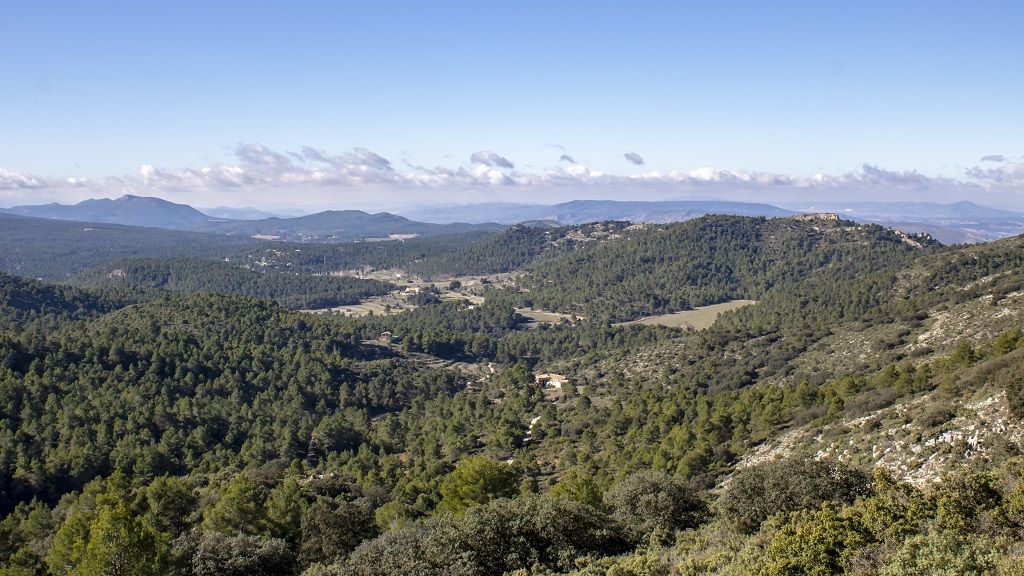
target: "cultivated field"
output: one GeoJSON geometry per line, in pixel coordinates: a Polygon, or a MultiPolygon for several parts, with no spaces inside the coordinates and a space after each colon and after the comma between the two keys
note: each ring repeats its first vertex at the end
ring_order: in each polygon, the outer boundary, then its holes
{"type": "Polygon", "coordinates": [[[304,310],[304,312],[321,313],[338,313],[344,316],[357,317],[365,316],[371,313],[375,315],[386,315],[396,313],[417,307],[408,302],[407,295],[400,291],[396,291],[383,296],[378,296],[365,299],[356,304],[313,310],[304,310]]]}
{"type": "Polygon", "coordinates": [[[721,313],[756,303],[756,301],[748,300],[734,300],[726,302],[674,313],[646,317],[633,321],[620,324],[621,325],[631,324],[660,325],[668,327],[689,327],[695,330],[700,330],[710,327],[721,313]]]}

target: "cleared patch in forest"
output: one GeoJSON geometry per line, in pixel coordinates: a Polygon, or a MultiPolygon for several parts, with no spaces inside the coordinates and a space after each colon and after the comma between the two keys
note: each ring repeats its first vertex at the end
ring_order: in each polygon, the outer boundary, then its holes
{"type": "Polygon", "coordinates": [[[515,311],[526,318],[530,319],[531,323],[535,323],[539,324],[543,323],[552,324],[557,323],[563,320],[575,321],[584,317],[542,310],[538,310],[527,308],[516,308],[515,311]]]}
{"type": "Polygon", "coordinates": [[[669,327],[678,327],[699,330],[710,327],[716,320],[721,313],[757,303],[752,300],[734,300],[674,313],[646,317],[617,325],[641,324],[646,325],[659,325],[669,327]]]}

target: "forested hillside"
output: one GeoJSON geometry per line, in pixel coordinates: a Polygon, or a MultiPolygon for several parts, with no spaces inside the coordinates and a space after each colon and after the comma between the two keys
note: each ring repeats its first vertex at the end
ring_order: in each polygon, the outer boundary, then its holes
{"type": "Polygon", "coordinates": [[[0,323],[8,328],[25,330],[38,327],[52,327],[74,319],[81,319],[106,313],[144,299],[144,294],[133,290],[84,290],[68,286],[49,284],[0,273],[0,323]]]}
{"type": "Polygon", "coordinates": [[[0,270],[11,274],[54,281],[64,280],[85,269],[126,257],[145,257],[164,258],[177,257],[214,258],[259,246],[252,239],[210,234],[104,224],[73,222],[26,217],[0,213],[0,270]]]}
{"type": "Polygon", "coordinates": [[[783,218],[773,220],[737,217],[711,216],[684,223],[652,227],[630,237],[628,241],[595,243],[564,258],[548,260],[537,265],[521,283],[524,295],[519,299],[528,305],[564,312],[577,312],[594,319],[628,320],[647,315],[682,310],[732,299],[760,299],[773,290],[785,290],[817,278],[830,282],[841,279],[854,282],[865,280],[862,276],[892,273],[918,254],[924,244],[931,246],[936,244],[925,238],[912,239],[877,226],[859,226],[851,222],[822,220],[811,223],[783,218]]]}
{"type": "Polygon", "coordinates": [[[0,271],[31,277],[60,281],[85,270],[127,258],[184,258],[231,261],[241,265],[297,274],[318,275],[367,269],[401,269],[430,278],[471,274],[488,274],[511,271],[527,265],[554,240],[564,235],[568,229],[553,231],[521,226],[503,232],[473,231],[401,240],[374,242],[347,242],[332,244],[304,243],[259,240],[241,236],[74,222],[0,214],[0,241],[6,250],[0,255],[0,271]]]}
{"type": "Polygon", "coordinates": [[[0,214],[0,242],[6,248],[0,256],[0,271],[61,282],[85,270],[100,267],[128,258],[184,258],[233,262],[241,266],[294,274],[317,275],[361,272],[365,270],[399,270],[429,279],[510,272],[528,267],[542,254],[563,252],[614,233],[625,227],[623,223],[591,224],[568,228],[550,228],[514,226],[500,232],[476,230],[401,240],[374,242],[308,243],[262,240],[241,236],[74,222],[0,214]]]}
{"type": "MultiPolygon", "coordinates": [[[[446,250],[444,242],[391,244],[405,259],[418,245],[438,275],[512,267],[530,272],[513,287],[487,289],[484,300],[421,298],[414,310],[356,318],[291,311],[283,303],[336,288],[301,276],[251,271],[202,260],[134,261],[136,279],[124,287],[71,288],[0,275],[0,574],[549,575],[788,574],[1014,574],[1024,562],[1024,378],[1024,237],[970,247],[944,247],[875,227],[836,221],[771,220],[715,216],[677,225],[635,227],[616,223],[557,230],[518,227],[446,250]],[[726,313],[702,331],[609,322],[740,296],[759,303],[726,313]],[[535,323],[515,311],[525,300],[537,307],[584,312],[585,320],[535,323]],[[933,437],[936,457],[916,462],[914,449],[933,437]]],[[[93,272],[103,285],[120,264],[93,272]]]]}
{"type": "Polygon", "coordinates": [[[331,210],[308,215],[288,218],[273,217],[259,220],[210,220],[192,229],[225,234],[258,235],[274,236],[284,240],[302,242],[342,243],[372,239],[386,239],[392,235],[436,236],[479,231],[500,231],[506,227],[491,223],[471,224],[438,224],[413,221],[401,216],[384,212],[373,214],[356,210],[331,210]]]}
{"type": "Polygon", "coordinates": [[[326,308],[355,303],[370,296],[385,294],[394,289],[393,285],[385,282],[347,277],[299,275],[246,269],[230,262],[177,258],[163,259],[137,258],[116,261],[78,275],[71,281],[77,285],[91,287],[138,287],[168,290],[173,292],[234,294],[272,299],[286,307],[296,309],[326,308]]]}

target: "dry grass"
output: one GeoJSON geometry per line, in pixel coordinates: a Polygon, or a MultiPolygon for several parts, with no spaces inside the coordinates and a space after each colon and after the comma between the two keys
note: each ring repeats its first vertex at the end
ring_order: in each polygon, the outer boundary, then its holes
{"type": "Polygon", "coordinates": [[[659,325],[669,327],[690,327],[696,330],[708,328],[715,322],[721,313],[756,303],[756,301],[748,300],[735,300],[726,302],[674,313],[646,317],[621,324],[626,325],[630,324],[659,325]]]}

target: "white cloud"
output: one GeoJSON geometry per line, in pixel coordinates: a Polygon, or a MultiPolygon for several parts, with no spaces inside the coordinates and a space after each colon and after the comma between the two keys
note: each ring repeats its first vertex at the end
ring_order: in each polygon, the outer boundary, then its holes
{"type": "Polygon", "coordinates": [[[623,156],[626,160],[635,165],[644,165],[645,163],[643,158],[639,155],[634,152],[627,152],[623,156]]]}
{"type": "Polygon", "coordinates": [[[471,156],[471,163],[477,164],[498,168],[514,169],[514,163],[492,151],[485,151],[474,152],[471,156]]]}
{"type": "Polygon", "coordinates": [[[296,152],[279,152],[257,143],[242,143],[233,148],[234,158],[228,162],[178,170],[167,170],[151,164],[142,165],[135,175],[90,179],[73,176],[56,179],[0,168],[0,196],[7,204],[81,200],[88,197],[117,196],[126,193],[163,196],[200,205],[244,203],[268,206],[288,201],[319,207],[388,207],[433,202],[512,201],[553,202],[579,198],[653,198],[716,197],[748,201],[779,202],[821,199],[851,199],[953,201],[967,198],[975,201],[1020,204],[1024,180],[1024,164],[1008,162],[966,170],[963,179],[933,177],[914,171],[891,171],[867,164],[852,172],[805,176],[704,167],[690,170],[650,171],[632,175],[609,174],[563,158],[550,168],[520,173],[511,161],[491,151],[474,152],[468,165],[427,167],[404,162],[399,170],[388,159],[368,149],[358,148],[335,155],[309,146],[296,152]]]}
{"type": "Polygon", "coordinates": [[[12,171],[0,166],[0,190],[15,190],[32,189],[44,187],[48,184],[34,175],[12,171]]]}
{"type": "Polygon", "coordinates": [[[973,167],[967,171],[967,175],[982,182],[996,185],[1024,187],[1024,163],[1018,163],[1006,162],[996,167],[990,168],[973,167]]]}

